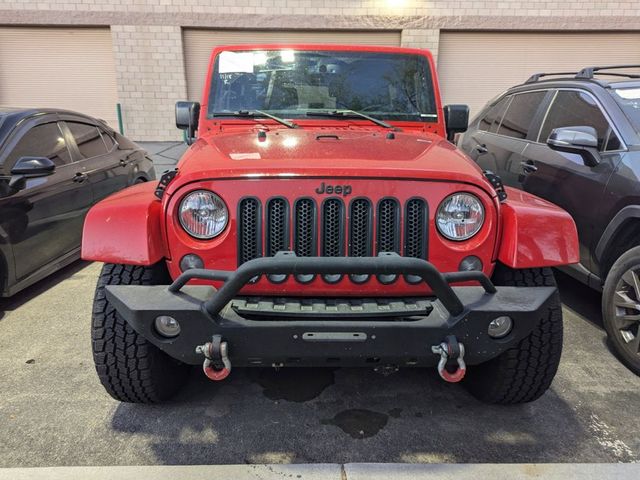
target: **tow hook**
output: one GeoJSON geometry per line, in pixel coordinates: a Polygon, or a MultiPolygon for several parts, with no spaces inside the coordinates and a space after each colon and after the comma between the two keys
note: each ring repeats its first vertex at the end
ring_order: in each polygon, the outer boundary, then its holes
{"type": "Polygon", "coordinates": [[[210,380],[217,381],[224,380],[231,373],[231,363],[228,357],[228,347],[227,342],[223,342],[220,335],[213,335],[212,341],[196,347],[196,353],[204,355],[205,359],[203,363],[203,370],[205,374],[210,380]]]}
{"type": "Polygon", "coordinates": [[[466,371],[466,366],[464,359],[465,349],[462,343],[457,341],[456,337],[451,335],[451,336],[446,337],[445,341],[440,344],[431,347],[433,353],[441,356],[437,368],[440,377],[447,382],[454,383],[460,382],[464,378],[466,371]],[[457,361],[458,367],[455,372],[451,373],[446,368],[446,364],[449,359],[457,361]]]}

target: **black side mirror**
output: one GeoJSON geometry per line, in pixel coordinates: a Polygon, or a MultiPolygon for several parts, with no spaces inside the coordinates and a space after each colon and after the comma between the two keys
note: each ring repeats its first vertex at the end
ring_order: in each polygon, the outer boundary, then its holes
{"type": "Polygon", "coordinates": [[[551,131],[549,138],[547,140],[547,144],[552,150],[580,155],[583,159],[585,165],[592,167],[598,165],[601,159],[598,149],[597,131],[592,127],[588,126],[577,126],[573,127],[567,127],[557,128],[551,131]]]}
{"type": "Polygon", "coordinates": [[[189,145],[193,143],[198,127],[200,108],[200,104],[197,102],[178,101],[175,108],[176,122],[176,127],[186,132],[186,143],[189,145]]]}
{"type": "Polygon", "coordinates": [[[447,134],[447,138],[450,142],[454,142],[455,134],[464,132],[468,129],[469,119],[469,108],[467,105],[459,104],[444,105],[444,118],[447,134]]]}
{"type": "Polygon", "coordinates": [[[47,157],[41,157],[25,156],[20,158],[19,158],[11,170],[11,174],[12,176],[9,182],[9,188],[16,190],[24,188],[26,178],[31,178],[49,175],[55,171],[55,163],[47,157]]]}

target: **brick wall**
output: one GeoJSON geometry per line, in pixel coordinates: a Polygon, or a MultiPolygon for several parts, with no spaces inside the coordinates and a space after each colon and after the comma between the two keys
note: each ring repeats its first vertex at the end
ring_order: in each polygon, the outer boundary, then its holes
{"type": "Polygon", "coordinates": [[[565,1],[527,0],[207,0],[0,0],[0,24],[17,25],[100,25],[111,26],[114,56],[117,73],[119,101],[123,104],[126,134],[137,140],[164,140],[181,138],[173,124],[173,106],[176,100],[187,98],[181,29],[186,27],[233,28],[304,29],[390,29],[402,31],[402,46],[429,48],[437,59],[439,34],[441,29],[455,30],[474,29],[497,30],[640,30],[640,2],[636,0],[569,0],[565,1]]]}

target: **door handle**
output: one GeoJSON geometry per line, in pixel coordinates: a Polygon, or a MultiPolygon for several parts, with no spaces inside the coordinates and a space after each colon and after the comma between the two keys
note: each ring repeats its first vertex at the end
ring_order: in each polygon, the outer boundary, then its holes
{"type": "Polygon", "coordinates": [[[87,175],[81,172],[77,172],[73,178],[73,181],[77,183],[82,183],[87,179],[87,175]]]}
{"type": "Polygon", "coordinates": [[[120,166],[125,167],[127,166],[127,163],[125,159],[120,159],[119,162],[120,166]]]}
{"type": "Polygon", "coordinates": [[[528,174],[536,172],[538,169],[538,167],[534,165],[532,161],[522,161],[520,163],[522,167],[524,172],[528,174]]]}
{"type": "Polygon", "coordinates": [[[476,149],[477,153],[482,154],[489,152],[487,151],[489,150],[485,147],[487,146],[483,144],[481,145],[477,145],[475,149],[476,149]]]}

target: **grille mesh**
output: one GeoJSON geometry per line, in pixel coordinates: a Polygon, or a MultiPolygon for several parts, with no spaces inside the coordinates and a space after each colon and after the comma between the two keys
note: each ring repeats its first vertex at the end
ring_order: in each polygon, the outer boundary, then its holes
{"type": "Polygon", "coordinates": [[[311,199],[299,199],[295,205],[295,251],[297,256],[307,257],[316,255],[315,228],[315,202],[311,199]]]}
{"type": "MultiPolygon", "coordinates": [[[[337,257],[345,255],[345,246],[348,234],[348,255],[354,257],[374,255],[373,232],[375,222],[376,240],[375,252],[401,252],[401,230],[403,234],[402,253],[406,257],[427,258],[427,204],[423,198],[412,198],[402,206],[396,198],[384,198],[379,201],[374,216],[372,200],[365,198],[357,198],[350,202],[348,209],[349,225],[345,224],[345,205],[341,198],[329,198],[324,201],[320,209],[313,198],[300,198],[293,205],[293,211],[291,216],[288,201],[282,197],[273,198],[266,202],[263,222],[262,204],[258,198],[248,197],[240,201],[238,212],[238,264],[263,256],[263,230],[265,235],[264,254],[273,257],[277,252],[291,250],[290,233],[292,227],[294,235],[293,247],[297,256],[306,257],[320,255],[328,257],[337,257]],[[293,219],[294,225],[289,225],[293,219]]],[[[353,283],[364,283],[369,275],[350,275],[353,283]]],[[[297,275],[296,279],[303,284],[313,280],[313,275],[297,275]]],[[[325,275],[325,282],[334,283],[340,280],[341,275],[325,275]]],[[[407,278],[411,284],[421,279],[407,278]]]]}
{"type": "Polygon", "coordinates": [[[355,199],[350,206],[350,239],[349,256],[356,257],[371,256],[371,203],[366,199],[355,199]]]}
{"type": "Polygon", "coordinates": [[[410,199],[406,205],[405,232],[405,256],[409,257],[426,258],[426,205],[423,199],[410,199]]]}
{"type": "Polygon", "coordinates": [[[286,200],[282,198],[273,198],[268,202],[267,209],[267,234],[266,238],[267,256],[273,256],[280,251],[287,251],[289,247],[288,209],[288,205],[286,200]]]}
{"type": "Polygon", "coordinates": [[[323,204],[322,219],[323,217],[322,234],[323,239],[322,248],[322,256],[331,257],[341,256],[344,254],[343,241],[343,205],[341,201],[337,199],[328,199],[323,204]]]}
{"type": "Polygon", "coordinates": [[[378,208],[377,237],[377,252],[394,252],[399,253],[399,241],[400,233],[399,226],[399,206],[396,199],[387,198],[380,201],[378,208]]]}
{"type": "Polygon", "coordinates": [[[240,201],[239,216],[240,216],[239,223],[240,227],[239,238],[239,263],[241,264],[255,258],[262,257],[260,235],[261,235],[260,206],[258,200],[253,198],[246,198],[240,201]]]}

